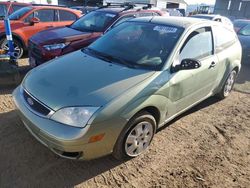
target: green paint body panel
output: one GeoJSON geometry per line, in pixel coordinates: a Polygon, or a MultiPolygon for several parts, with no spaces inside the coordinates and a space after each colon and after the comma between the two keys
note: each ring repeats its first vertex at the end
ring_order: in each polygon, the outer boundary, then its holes
{"type": "MultiPolygon", "coordinates": [[[[25,78],[21,86],[16,89],[13,94],[14,100],[23,121],[32,134],[40,141],[54,151],[57,150],[69,152],[84,152],[80,159],[91,159],[103,156],[112,153],[115,144],[117,139],[129,120],[137,113],[146,108],[154,108],[159,112],[158,127],[163,125],[181,113],[209,97],[217,93],[222,87],[230,72],[235,68],[239,71],[241,67],[241,47],[239,41],[237,41],[229,47],[206,58],[200,60],[202,65],[200,68],[191,70],[182,70],[175,73],[170,72],[171,66],[182,45],[189,33],[200,27],[217,25],[220,24],[208,21],[200,22],[191,20],[173,21],[173,19],[164,21],[163,17],[154,22],[175,24],[184,27],[185,31],[176,45],[164,67],[161,71],[146,70],[129,68],[121,65],[111,64],[85,54],[81,50],[61,57],[32,70],[25,78]],[[55,111],[65,107],[80,106],[91,106],[100,107],[98,111],[92,116],[85,128],[77,128],[55,122],[48,118],[40,117],[28,110],[21,95],[21,88],[24,88],[37,99],[55,111]],[[102,141],[92,143],[88,143],[90,136],[106,133],[102,141]],[[210,68],[211,62],[215,62],[217,66],[210,68]]],[[[142,18],[137,20],[148,22],[148,18],[142,18]]]]}

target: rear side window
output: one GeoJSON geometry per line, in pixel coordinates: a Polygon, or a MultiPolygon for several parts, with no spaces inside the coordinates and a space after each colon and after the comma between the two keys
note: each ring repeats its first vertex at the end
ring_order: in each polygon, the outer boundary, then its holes
{"type": "Polygon", "coordinates": [[[235,32],[222,26],[215,26],[214,28],[213,26],[213,30],[215,41],[215,45],[216,51],[220,51],[224,48],[228,47],[233,43],[234,43],[236,39],[236,35],[235,32]]]}
{"type": "Polygon", "coordinates": [[[20,5],[12,5],[13,11],[14,12],[26,6],[20,5]]]}
{"type": "Polygon", "coordinates": [[[6,12],[6,6],[4,5],[0,5],[0,16],[4,16],[6,12]]]}
{"type": "Polygon", "coordinates": [[[39,10],[35,12],[35,17],[39,18],[41,22],[53,22],[55,19],[55,11],[51,9],[46,9],[48,10],[39,10]]]}
{"type": "Polygon", "coordinates": [[[201,28],[194,31],[189,35],[182,48],[180,54],[180,60],[182,60],[188,58],[199,59],[197,60],[204,58],[213,54],[213,42],[211,28],[209,27],[204,27],[206,28],[201,28]]]}
{"type": "Polygon", "coordinates": [[[62,10],[59,10],[59,20],[62,21],[75,21],[77,19],[76,15],[70,12],[62,10]]]}

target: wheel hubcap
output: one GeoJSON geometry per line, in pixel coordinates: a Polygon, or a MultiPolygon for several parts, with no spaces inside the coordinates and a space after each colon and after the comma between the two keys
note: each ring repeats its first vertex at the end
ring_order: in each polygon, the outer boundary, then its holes
{"type": "MultiPolygon", "coordinates": [[[[14,51],[17,55],[18,58],[20,58],[21,53],[21,49],[15,42],[14,44],[14,51]]],[[[4,41],[2,44],[1,49],[5,50],[6,51],[10,50],[9,49],[7,41],[4,41]]]]}
{"type": "Polygon", "coordinates": [[[144,121],[146,122],[141,122],[136,125],[130,132],[126,140],[125,145],[125,150],[127,154],[128,155],[132,157],[138,156],[139,155],[144,151],[146,150],[150,143],[153,135],[153,126],[151,123],[144,121]]]}
{"type": "Polygon", "coordinates": [[[232,89],[234,84],[235,78],[235,74],[236,73],[232,72],[226,82],[224,89],[224,95],[227,96],[228,96],[232,89]]]}

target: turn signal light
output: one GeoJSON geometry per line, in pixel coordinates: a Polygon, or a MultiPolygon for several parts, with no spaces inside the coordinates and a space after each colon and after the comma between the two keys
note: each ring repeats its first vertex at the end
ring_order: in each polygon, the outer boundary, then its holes
{"type": "Polygon", "coordinates": [[[87,142],[90,143],[97,142],[102,140],[105,134],[106,133],[104,133],[90,137],[89,141],[87,142]]]}

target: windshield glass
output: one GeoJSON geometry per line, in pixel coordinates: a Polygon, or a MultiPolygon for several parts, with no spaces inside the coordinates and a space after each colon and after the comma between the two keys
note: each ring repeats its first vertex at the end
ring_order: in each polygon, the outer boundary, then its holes
{"type": "Polygon", "coordinates": [[[0,5],[0,17],[1,17],[5,16],[6,10],[6,9],[5,5],[0,5]]]}
{"type": "Polygon", "coordinates": [[[234,20],[233,26],[234,24],[234,28],[238,31],[242,28],[246,26],[248,24],[250,24],[250,22],[248,21],[240,20],[236,20],[235,22],[234,20]]]}
{"type": "Polygon", "coordinates": [[[94,11],[87,14],[81,18],[79,19],[71,25],[71,28],[82,31],[103,32],[105,28],[109,25],[116,15],[116,14],[99,11],[94,11]]]}
{"type": "Polygon", "coordinates": [[[248,24],[248,25],[241,29],[239,32],[240,35],[249,36],[250,36],[250,24],[248,24]]]}
{"type": "Polygon", "coordinates": [[[150,23],[130,22],[124,22],[107,33],[102,37],[95,42],[90,45],[86,50],[87,50],[112,61],[115,63],[119,63],[131,67],[135,68],[137,67],[154,70],[160,70],[165,63],[177,42],[184,29],[172,26],[154,24],[150,23]]]}
{"type": "Polygon", "coordinates": [[[11,14],[9,17],[10,20],[18,20],[19,19],[24,15],[31,10],[33,9],[30,7],[25,7],[23,8],[22,8],[11,14]]]}

